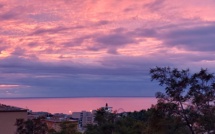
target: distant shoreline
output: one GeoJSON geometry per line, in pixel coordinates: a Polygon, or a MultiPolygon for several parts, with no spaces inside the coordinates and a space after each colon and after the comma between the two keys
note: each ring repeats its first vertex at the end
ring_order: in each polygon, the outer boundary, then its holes
{"type": "Polygon", "coordinates": [[[14,97],[8,98],[10,97],[6,98],[0,98],[1,99],[54,99],[55,98],[59,99],[63,98],[61,99],[66,98],[155,98],[155,96],[78,96],[76,97],[14,97]]]}

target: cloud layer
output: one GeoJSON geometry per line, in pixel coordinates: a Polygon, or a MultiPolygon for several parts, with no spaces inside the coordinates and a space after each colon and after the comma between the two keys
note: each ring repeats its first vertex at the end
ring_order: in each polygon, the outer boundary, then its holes
{"type": "Polygon", "coordinates": [[[59,1],[51,0],[44,1],[14,0],[9,1],[3,0],[0,3],[0,70],[1,74],[0,91],[0,97],[64,97],[87,96],[154,96],[155,92],[161,89],[156,83],[150,82],[149,69],[158,66],[168,66],[182,68],[189,68],[194,71],[202,68],[208,68],[211,72],[215,71],[215,33],[215,16],[214,11],[215,3],[211,0],[200,1],[200,0],[181,1],[171,0],[146,0],[142,1],[124,0],[119,1],[111,0],[106,1],[104,0],[97,1],[87,0],[82,1],[76,0],[63,0],[59,1]]]}

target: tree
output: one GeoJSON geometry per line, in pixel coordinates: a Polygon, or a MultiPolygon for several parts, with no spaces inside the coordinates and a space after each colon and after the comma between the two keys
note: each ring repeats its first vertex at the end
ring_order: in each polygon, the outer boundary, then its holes
{"type": "Polygon", "coordinates": [[[77,131],[77,124],[74,123],[69,121],[64,121],[60,124],[61,130],[62,131],[55,133],[58,134],[81,134],[81,133],[77,131]]]}
{"type": "Polygon", "coordinates": [[[205,69],[202,69],[201,71],[192,75],[191,80],[191,87],[188,93],[188,95],[189,95],[193,105],[193,111],[197,112],[198,113],[198,117],[196,123],[199,126],[197,130],[200,133],[202,133],[206,131],[207,133],[211,133],[211,132],[215,133],[215,77],[213,74],[207,73],[209,72],[205,69]]]}
{"type": "Polygon", "coordinates": [[[17,129],[16,134],[46,134],[48,132],[48,128],[47,126],[44,122],[43,123],[39,117],[38,119],[28,120],[25,121],[24,119],[17,119],[15,124],[17,127],[17,129]]]}
{"type": "Polygon", "coordinates": [[[106,111],[101,109],[97,111],[95,119],[96,119],[97,123],[98,124],[93,125],[93,124],[87,126],[87,131],[86,129],[85,134],[174,134],[190,134],[190,132],[185,124],[180,117],[176,116],[170,112],[169,113],[170,109],[173,110],[177,110],[177,106],[175,104],[169,103],[159,103],[147,110],[143,110],[139,111],[129,112],[125,114],[117,114],[110,116],[110,115],[114,113],[106,113],[106,111]],[[114,119],[114,121],[112,117],[116,117],[114,119]]]}
{"type": "Polygon", "coordinates": [[[179,109],[178,108],[175,104],[171,103],[166,103],[158,102],[158,103],[147,110],[147,114],[148,118],[145,123],[146,123],[146,128],[144,132],[147,134],[190,134],[190,132],[187,126],[186,125],[179,116],[177,116],[171,111],[175,111],[179,109]]]}
{"type": "Polygon", "coordinates": [[[17,119],[15,125],[16,126],[17,126],[16,134],[25,134],[26,133],[25,124],[25,120],[23,119],[17,119]]]}
{"type": "Polygon", "coordinates": [[[114,113],[108,112],[105,108],[101,108],[96,111],[95,120],[96,124],[94,125],[88,125],[87,127],[87,131],[84,133],[89,134],[109,134],[113,133],[114,129],[114,125],[116,117],[116,113],[114,113]]]}
{"type": "Polygon", "coordinates": [[[214,133],[215,128],[215,105],[214,107],[215,101],[215,76],[207,71],[207,69],[201,69],[200,72],[191,75],[189,69],[185,70],[179,70],[176,68],[172,69],[169,67],[157,67],[150,70],[152,80],[157,80],[161,86],[165,86],[165,93],[158,92],[156,95],[158,99],[158,103],[163,104],[175,105],[175,109],[167,108],[166,112],[170,113],[170,114],[181,118],[181,122],[186,124],[192,134],[199,132],[203,133],[205,132],[210,133],[214,133]]]}

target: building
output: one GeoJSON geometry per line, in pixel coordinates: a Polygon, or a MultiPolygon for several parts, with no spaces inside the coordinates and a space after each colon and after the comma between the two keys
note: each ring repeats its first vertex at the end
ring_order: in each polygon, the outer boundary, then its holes
{"type": "Polygon", "coordinates": [[[94,109],[92,112],[87,111],[77,112],[73,112],[72,114],[72,118],[78,120],[79,122],[79,129],[83,129],[85,127],[89,124],[93,124],[94,123],[95,111],[94,109]]]}
{"type": "Polygon", "coordinates": [[[0,134],[15,134],[17,127],[15,125],[17,119],[22,119],[27,120],[27,109],[24,109],[16,107],[0,104],[0,134]]]}
{"type": "Polygon", "coordinates": [[[111,112],[110,113],[112,112],[112,107],[110,107],[109,108],[108,103],[106,103],[105,107],[101,107],[107,112],[111,112]]]}
{"type": "Polygon", "coordinates": [[[49,130],[53,129],[54,130],[57,132],[60,132],[61,130],[61,124],[64,123],[69,127],[70,125],[74,125],[75,127],[73,128],[78,129],[78,121],[65,118],[51,117],[52,118],[47,118],[45,121],[46,124],[49,130]]]}
{"type": "Polygon", "coordinates": [[[28,115],[27,118],[31,120],[33,119],[44,118],[45,118],[51,115],[50,113],[46,112],[34,112],[30,111],[29,113],[28,111],[28,115]]]}
{"type": "MultiPolygon", "coordinates": [[[[93,124],[95,123],[94,119],[95,119],[96,110],[91,110],[93,111],[89,111],[73,112],[72,114],[72,118],[78,120],[79,122],[79,128],[82,129],[88,125],[89,124],[93,124]]],[[[106,112],[110,112],[111,114],[112,110],[112,107],[109,107],[107,103],[106,103],[105,107],[100,107],[103,108],[106,112]]]]}

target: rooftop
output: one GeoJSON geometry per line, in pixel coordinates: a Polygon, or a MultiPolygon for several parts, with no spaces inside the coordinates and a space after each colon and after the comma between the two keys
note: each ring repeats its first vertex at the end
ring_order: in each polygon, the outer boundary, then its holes
{"type": "Polygon", "coordinates": [[[20,108],[12,106],[4,105],[5,104],[0,104],[0,112],[21,112],[26,111],[27,113],[27,109],[20,108]]]}

